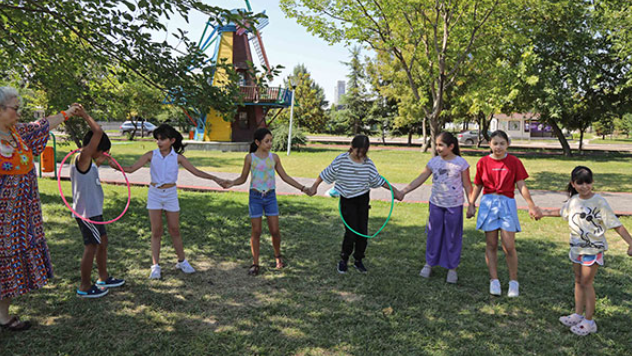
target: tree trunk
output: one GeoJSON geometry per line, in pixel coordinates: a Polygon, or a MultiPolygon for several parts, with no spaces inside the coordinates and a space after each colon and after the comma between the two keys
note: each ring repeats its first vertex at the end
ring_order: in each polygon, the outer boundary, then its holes
{"type": "Polygon", "coordinates": [[[407,146],[412,146],[412,134],[413,136],[412,129],[412,125],[410,129],[409,128],[408,139],[407,146]]]}
{"type": "Polygon", "coordinates": [[[562,146],[564,153],[565,156],[570,157],[572,156],[572,152],[567,140],[564,136],[562,131],[554,120],[550,119],[546,119],[546,123],[548,123],[552,128],[554,133],[562,146]]]}
{"type": "Polygon", "coordinates": [[[583,144],[583,140],[585,128],[581,128],[580,131],[579,145],[578,146],[580,155],[582,154],[583,144]]]}
{"type": "Polygon", "coordinates": [[[427,152],[429,146],[429,142],[427,132],[427,126],[426,128],[427,119],[425,116],[424,119],[422,121],[422,144],[421,149],[423,153],[427,152]]]}

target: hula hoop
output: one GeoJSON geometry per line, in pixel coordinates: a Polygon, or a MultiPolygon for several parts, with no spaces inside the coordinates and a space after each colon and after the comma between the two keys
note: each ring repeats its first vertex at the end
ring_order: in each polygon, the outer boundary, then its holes
{"type": "Polygon", "coordinates": [[[122,172],[126,182],[128,190],[128,200],[126,205],[122,213],[117,217],[113,219],[106,221],[93,221],[88,218],[82,216],[75,211],[67,201],[63,193],[61,185],[61,178],[62,168],[66,160],[72,155],[81,150],[82,149],[75,149],[67,154],[62,161],[60,165],[59,171],[57,177],[58,183],[58,187],[60,195],[67,208],[77,217],[87,222],[92,223],[98,225],[104,225],[112,223],[120,219],[126,212],[130,204],[131,198],[131,189],[129,181],[123,169],[119,163],[107,153],[102,153],[107,157],[113,160],[116,165],[120,170],[122,172]]]}
{"type": "Polygon", "coordinates": [[[343,216],[341,206],[341,199],[339,202],[339,212],[341,219],[346,227],[351,231],[356,234],[363,237],[370,238],[376,237],[384,228],[387,224],[391,217],[392,212],[394,207],[394,193],[393,188],[390,183],[385,177],[381,176],[389,186],[391,193],[391,207],[388,216],[386,220],[382,226],[377,232],[372,235],[366,235],[358,232],[353,229],[348,225],[343,216]]]}

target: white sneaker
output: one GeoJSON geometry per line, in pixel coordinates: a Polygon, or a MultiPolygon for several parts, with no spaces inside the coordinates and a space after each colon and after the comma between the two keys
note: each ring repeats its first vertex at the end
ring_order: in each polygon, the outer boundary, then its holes
{"type": "Polygon", "coordinates": [[[570,315],[560,317],[559,320],[562,324],[568,327],[571,327],[577,325],[583,321],[584,320],[584,316],[575,313],[570,315]]]}
{"type": "Polygon", "coordinates": [[[161,277],[161,267],[157,264],[151,266],[151,270],[150,274],[149,279],[160,279],[161,277]]]}
{"type": "Polygon", "coordinates": [[[175,266],[176,269],[179,269],[183,271],[184,273],[189,274],[193,273],[196,271],[195,270],[189,263],[186,259],[184,261],[180,262],[178,262],[175,266]]]}
{"type": "Polygon", "coordinates": [[[500,296],[501,294],[501,285],[498,279],[495,279],[490,281],[490,293],[491,295],[500,296]]]}
{"type": "Polygon", "coordinates": [[[456,270],[449,269],[451,270],[448,270],[446,281],[447,283],[456,284],[458,280],[458,276],[456,270]]]}
{"type": "Polygon", "coordinates": [[[519,285],[518,281],[513,280],[509,282],[508,297],[518,297],[519,295],[519,285]]]}
{"type": "Polygon", "coordinates": [[[426,264],[421,270],[419,275],[424,278],[429,278],[430,275],[432,270],[432,267],[426,264]]]}

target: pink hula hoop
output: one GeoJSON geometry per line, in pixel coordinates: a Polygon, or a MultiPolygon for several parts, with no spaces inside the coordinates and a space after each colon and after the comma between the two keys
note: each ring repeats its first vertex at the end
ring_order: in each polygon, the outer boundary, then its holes
{"type": "Polygon", "coordinates": [[[67,208],[77,217],[87,222],[99,225],[103,225],[112,223],[120,219],[126,212],[130,204],[131,198],[131,189],[129,181],[123,169],[119,163],[107,153],[102,153],[107,157],[113,160],[116,165],[123,174],[127,185],[128,191],[128,200],[126,205],[122,213],[117,217],[111,220],[107,221],[93,221],[88,218],[82,216],[75,211],[67,201],[63,193],[61,185],[61,176],[62,168],[66,160],[72,155],[81,150],[82,149],[75,149],[67,154],[62,161],[60,165],[59,171],[57,177],[58,183],[58,187],[60,195],[67,208]]]}

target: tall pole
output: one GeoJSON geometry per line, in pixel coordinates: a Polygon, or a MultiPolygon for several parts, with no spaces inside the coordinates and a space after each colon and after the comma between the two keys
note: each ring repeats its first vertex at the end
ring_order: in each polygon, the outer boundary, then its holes
{"type": "Polygon", "coordinates": [[[293,117],[293,113],[295,98],[295,88],[293,85],[292,87],[291,107],[290,114],[290,121],[289,126],[288,141],[287,154],[289,157],[291,150],[291,141],[292,135],[293,117]]]}

